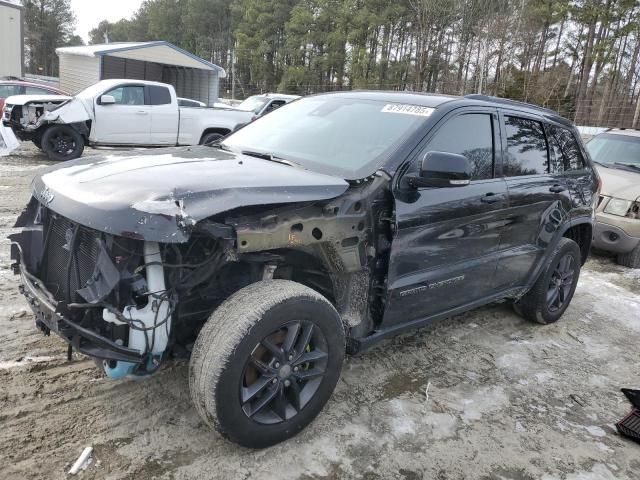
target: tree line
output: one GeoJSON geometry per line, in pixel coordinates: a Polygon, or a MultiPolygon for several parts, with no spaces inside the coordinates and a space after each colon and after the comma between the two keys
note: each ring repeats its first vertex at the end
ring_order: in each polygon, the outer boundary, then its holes
{"type": "MultiPolygon", "coordinates": [[[[131,18],[112,23],[103,21],[90,32],[90,43],[125,41],[166,40],[224,67],[229,73],[227,92],[234,86],[238,96],[270,91],[304,94],[346,89],[381,89],[423,91],[457,95],[480,93],[516,99],[552,108],[582,125],[640,126],[640,0],[174,0],[146,0],[131,18]]],[[[69,0],[29,0],[33,2],[64,2],[69,0]]]]}

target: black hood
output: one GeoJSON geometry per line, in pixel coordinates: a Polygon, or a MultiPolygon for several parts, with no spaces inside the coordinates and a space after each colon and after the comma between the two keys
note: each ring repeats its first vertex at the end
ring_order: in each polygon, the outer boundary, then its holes
{"type": "Polygon", "coordinates": [[[207,147],[190,147],[147,151],[124,155],[117,154],[92,156],[60,164],[47,169],[34,179],[32,186],[35,197],[53,211],[80,224],[111,234],[167,243],[184,242],[189,238],[190,227],[199,221],[211,216],[240,207],[314,201],[334,198],[347,191],[348,183],[342,179],[291,166],[207,147]]]}

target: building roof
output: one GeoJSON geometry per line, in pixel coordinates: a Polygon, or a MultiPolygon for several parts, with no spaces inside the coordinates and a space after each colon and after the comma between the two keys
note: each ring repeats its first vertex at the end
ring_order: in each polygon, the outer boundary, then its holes
{"type": "Polygon", "coordinates": [[[11,7],[18,9],[23,9],[23,7],[20,3],[19,0],[0,0],[0,5],[4,6],[11,7]]]}
{"type": "Polygon", "coordinates": [[[151,62],[176,66],[214,71],[218,72],[220,78],[224,78],[226,74],[225,70],[221,67],[205,60],[166,41],[155,41],[151,42],[120,42],[105,44],[98,44],[85,46],[63,47],[55,49],[58,55],[73,55],[93,57],[109,56],[151,62]]]}

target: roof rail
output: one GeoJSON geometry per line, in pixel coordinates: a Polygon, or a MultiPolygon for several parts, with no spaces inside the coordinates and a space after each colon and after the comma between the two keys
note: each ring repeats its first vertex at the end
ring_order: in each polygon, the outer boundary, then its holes
{"type": "Polygon", "coordinates": [[[558,113],[553,110],[524,102],[503,98],[491,96],[476,94],[468,94],[464,98],[494,103],[524,107],[541,111],[545,112],[549,114],[558,115],[558,113]]]}

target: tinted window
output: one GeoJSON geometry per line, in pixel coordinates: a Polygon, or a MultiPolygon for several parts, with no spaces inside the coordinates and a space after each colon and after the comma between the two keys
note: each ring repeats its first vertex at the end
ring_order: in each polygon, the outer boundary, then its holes
{"type": "Polygon", "coordinates": [[[127,105],[145,105],[144,96],[144,87],[140,86],[124,86],[122,87],[118,87],[107,92],[103,95],[110,95],[114,97],[116,104],[127,105]]]}
{"type": "MultiPolygon", "coordinates": [[[[563,173],[565,170],[565,161],[563,153],[560,144],[554,136],[551,134],[547,137],[549,145],[549,157],[550,173],[563,173]]],[[[549,132],[551,130],[546,130],[549,132]]]]}
{"type": "Polygon", "coordinates": [[[169,89],[165,87],[151,85],[149,88],[150,98],[150,105],[162,105],[171,104],[171,95],[169,89]]]}
{"type": "Polygon", "coordinates": [[[503,171],[505,176],[518,176],[540,174],[548,173],[548,159],[546,138],[541,123],[533,120],[516,117],[506,116],[505,118],[507,141],[507,154],[504,162],[503,171]]]}
{"type": "Polygon", "coordinates": [[[43,88],[33,87],[27,86],[24,92],[28,95],[56,95],[56,93],[55,93],[43,88]]]}
{"type": "Polygon", "coordinates": [[[472,179],[487,179],[493,177],[494,150],[493,139],[493,125],[491,115],[487,114],[464,114],[449,120],[444,126],[439,129],[434,137],[429,143],[425,151],[439,151],[464,155],[470,161],[473,170],[472,179]]]}
{"type": "Polygon", "coordinates": [[[564,171],[581,170],[586,166],[579,146],[573,134],[570,130],[561,127],[551,126],[549,128],[550,135],[558,144],[562,152],[564,171]]]}
{"type": "Polygon", "coordinates": [[[0,85],[0,98],[6,98],[13,95],[19,95],[20,93],[20,87],[16,85],[0,85]]]}

